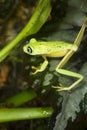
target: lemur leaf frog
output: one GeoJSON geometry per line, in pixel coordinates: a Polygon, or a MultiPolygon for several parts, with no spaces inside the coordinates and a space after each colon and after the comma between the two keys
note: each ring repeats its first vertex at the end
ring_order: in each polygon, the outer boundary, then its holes
{"type": "Polygon", "coordinates": [[[65,75],[73,77],[75,77],[78,79],[68,87],[64,86],[61,84],[57,85],[59,86],[54,86],[52,87],[57,88],[58,91],[64,91],[62,90],[69,91],[73,88],[80,82],[82,81],[83,77],[82,75],[68,70],[62,69],[63,66],[68,62],[71,57],[77,50],[80,44],[86,27],[87,23],[87,18],[86,18],[78,34],[77,35],[75,40],[73,44],[68,43],[64,41],[47,41],[49,42],[41,41],[37,41],[36,39],[32,38],[29,42],[28,44],[23,47],[24,52],[30,55],[38,55],[43,56],[41,57],[45,60],[44,61],[38,68],[33,66],[31,67],[36,70],[35,71],[35,72],[31,74],[36,74],[36,73],[44,71],[48,64],[47,56],[48,57],[63,57],[63,58],[57,66],[55,70],[59,73],[65,75]]]}

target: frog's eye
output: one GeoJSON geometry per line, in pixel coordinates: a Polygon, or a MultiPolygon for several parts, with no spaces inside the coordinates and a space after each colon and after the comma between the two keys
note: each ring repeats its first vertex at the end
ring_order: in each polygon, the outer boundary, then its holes
{"type": "Polygon", "coordinates": [[[27,52],[32,53],[32,51],[31,47],[27,47],[27,52]]]}

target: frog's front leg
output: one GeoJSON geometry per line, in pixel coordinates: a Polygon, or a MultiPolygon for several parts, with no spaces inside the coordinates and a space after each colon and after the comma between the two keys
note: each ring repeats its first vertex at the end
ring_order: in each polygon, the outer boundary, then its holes
{"type": "Polygon", "coordinates": [[[39,67],[32,66],[32,69],[35,69],[35,72],[32,72],[33,75],[39,72],[41,72],[45,70],[48,64],[48,60],[47,60],[46,56],[43,56],[41,57],[45,60],[44,61],[39,67]]]}

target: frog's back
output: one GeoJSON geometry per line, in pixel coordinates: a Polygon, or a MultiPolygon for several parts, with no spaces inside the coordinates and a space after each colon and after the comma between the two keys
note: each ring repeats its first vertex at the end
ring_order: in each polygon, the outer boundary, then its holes
{"type": "Polygon", "coordinates": [[[45,43],[44,41],[43,45],[44,45],[48,48],[48,52],[50,48],[51,50],[52,48],[53,52],[63,50],[71,49],[73,45],[73,44],[68,43],[66,42],[60,41],[57,41],[53,42],[47,42],[45,43]]]}
{"type": "Polygon", "coordinates": [[[73,45],[75,44],[66,43],[68,42],[58,41],[50,41],[52,42],[48,41],[49,42],[42,41],[38,41],[35,39],[31,39],[29,44],[28,45],[29,49],[30,47],[32,51],[33,52],[28,54],[33,55],[41,55],[52,56],[52,58],[54,54],[54,56],[58,55],[58,57],[61,53],[61,56],[65,55],[68,50],[75,50],[76,48],[77,47],[73,45]]]}
{"type": "Polygon", "coordinates": [[[67,53],[70,48],[71,50],[72,44],[67,43],[60,41],[56,41],[58,42],[49,42],[45,43],[44,41],[43,45],[44,45],[43,49],[46,45],[47,51],[46,49],[47,53],[45,55],[48,57],[63,57],[63,56],[67,54],[65,53],[67,53]]]}

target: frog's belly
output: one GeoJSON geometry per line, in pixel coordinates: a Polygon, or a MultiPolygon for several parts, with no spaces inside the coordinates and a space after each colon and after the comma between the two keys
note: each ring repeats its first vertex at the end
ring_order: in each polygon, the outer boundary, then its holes
{"type": "Polygon", "coordinates": [[[62,57],[66,55],[68,51],[69,50],[62,50],[64,51],[53,52],[49,54],[46,54],[47,57],[62,57]]]}

